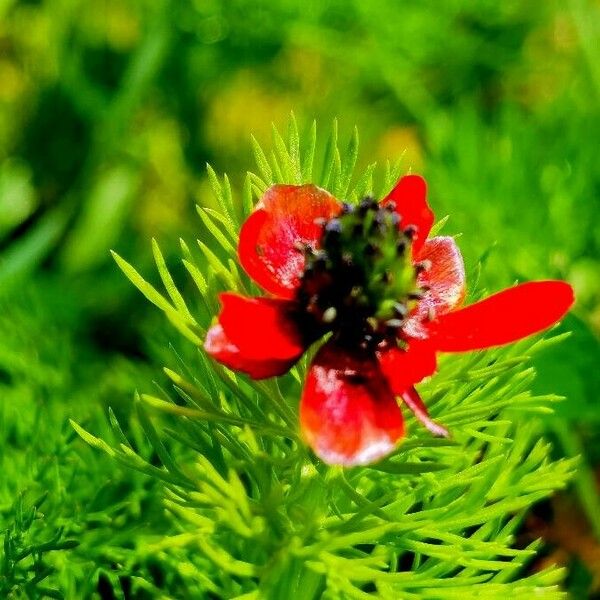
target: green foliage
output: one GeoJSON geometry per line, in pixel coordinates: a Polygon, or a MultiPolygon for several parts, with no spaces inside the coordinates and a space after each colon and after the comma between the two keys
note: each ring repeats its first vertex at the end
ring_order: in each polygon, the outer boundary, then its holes
{"type": "MultiPolygon", "coordinates": [[[[248,0],[105,0],[100,8],[88,1],[0,1],[0,469],[0,532],[22,533],[28,548],[43,545],[60,532],[80,545],[44,553],[40,560],[54,570],[32,590],[11,592],[41,597],[44,589],[59,590],[66,598],[194,596],[199,575],[188,563],[189,548],[151,552],[165,534],[181,533],[180,519],[164,519],[158,483],[142,474],[123,473],[109,457],[86,448],[67,423],[70,417],[119,450],[124,436],[110,437],[103,408],[110,404],[128,442],[156,468],[161,463],[130,411],[133,388],[167,401],[162,389],[169,378],[180,388],[199,374],[195,345],[218,308],[214,292],[220,289],[254,290],[231,258],[239,224],[261,189],[292,165],[289,181],[326,181],[329,189],[379,192],[393,183],[392,167],[375,172],[372,163],[404,152],[403,168],[425,173],[438,215],[452,214],[448,227],[465,233],[460,244],[469,267],[471,288],[496,290],[518,279],[564,277],[577,288],[577,317],[564,325],[574,336],[531,357],[540,375],[533,385],[535,395],[566,394],[570,401],[553,405],[559,417],[543,416],[543,431],[555,441],[554,457],[583,455],[575,484],[594,530],[600,532],[598,500],[594,473],[598,460],[597,378],[600,283],[599,175],[597,160],[599,76],[598,8],[592,0],[542,0],[502,3],[487,0],[422,2],[343,0],[301,3],[289,0],[257,4],[248,0]],[[148,279],[170,308],[166,326],[112,265],[108,248],[115,248],[144,274],[150,273],[149,237],[161,238],[153,252],[160,269],[148,279]],[[344,115],[331,140],[352,138],[344,123],[357,123],[362,134],[360,153],[330,144],[327,152],[307,118],[316,115],[322,120],[344,115]],[[198,168],[206,162],[239,175],[249,162],[248,132],[276,153],[258,151],[257,179],[222,178],[198,168]],[[293,106],[299,125],[270,144],[271,121],[283,124],[293,106]],[[23,515],[37,506],[35,519],[25,534],[16,513],[22,498],[23,515]],[[181,243],[184,264],[174,264],[179,235],[191,240],[192,231],[202,245],[181,243]],[[168,265],[189,313],[182,306],[164,265],[168,265]],[[156,374],[155,364],[170,364],[168,375],[156,374]],[[347,179],[353,159],[361,176],[347,179]],[[218,181],[219,192],[212,201],[208,189],[218,181]],[[195,202],[201,203],[200,221],[193,219],[195,202]],[[172,339],[171,322],[185,335],[172,339]],[[158,380],[154,389],[147,389],[153,373],[158,380]]],[[[140,403],[156,423],[160,439],[182,471],[194,455],[160,432],[165,425],[147,396],[140,403]]],[[[597,577],[585,577],[589,565],[577,561],[575,598],[592,594],[597,577]]],[[[199,401],[193,384],[186,392],[211,424],[230,408],[199,401]]],[[[285,397],[296,398],[303,365],[279,385],[285,397]]],[[[12,564],[13,582],[31,580],[30,559],[12,564]]]]}
{"type": "MultiPolygon", "coordinates": [[[[165,370],[173,385],[158,396],[142,393],[136,405],[139,422],[160,461],[159,466],[143,458],[114,421],[119,443],[111,444],[74,424],[81,438],[123,464],[164,483],[164,502],[179,533],[162,538],[151,549],[165,562],[177,564],[188,596],[232,598],[449,598],[564,597],[559,588],[561,569],[549,568],[526,576],[522,574],[539,543],[515,544],[524,513],[532,504],[565,486],[574,467],[573,460],[550,460],[550,445],[541,438],[540,415],[547,414],[557,397],[530,394],[535,371],[526,365],[532,356],[562,340],[558,336],[547,340],[525,341],[508,348],[446,358],[438,375],[420,388],[433,415],[450,427],[452,440],[436,439],[409,418],[409,436],[392,456],[373,466],[346,470],[321,463],[307,450],[298,433],[297,405],[306,361],[278,380],[254,381],[229,371],[199,352],[165,370]]],[[[121,257],[115,258],[126,275],[193,345],[211,321],[218,289],[248,290],[249,282],[232,269],[234,234],[256,198],[273,182],[300,183],[315,167],[318,145],[312,126],[306,148],[300,142],[293,115],[286,139],[273,129],[274,152],[268,156],[254,143],[259,174],[248,174],[242,202],[234,202],[229,182],[208,169],[221,210],[199,211],[214,240],[199,242],[199,253],[182,244],[187,269],[199,286],[184,302],[155,243],[154,254],[167,296],[155,289],[121,257]]],[[[354,173],[359,138],[355,132],[345,152],[339,150],[335,121],[317,181],[353,201],[372,188],[373,166],[362,174],[354,173]]],[[[390,188],[401,168],[387,165],[382,193],[390,188]]]]}
{"type": "Polygon", "coordinates": [[[91,349],[74,336],[77,312],[54,296],[49,281],[36,286],[20,287],[18,298],[9,296],[0,300],[0,450],[0,535],[0,597],[9,599],[52,598],[123,597],[125,587],[134,590],[139,586],[132,578],[141,573],[145,590],[153,580],[151,573],[163,573],[162,567],[150,567],[154,559],[143,552],[144,540],[170,531],[153,480],[119,472],[111,460],[77,443],[77,436],[68,423],[68,415],[107,435],[111,430],[99,401],[110,401],[121,417],[139,452],[151,460],[151,451],[137,425],[128,426],[129,406],[116,404],[114,399],[148,376],[146,370],[125,360],[103,357],[111,362],[110,377],[102,376],[91,349]]]}
{"type": "Polygon", "coordinates": [[[45,498],[36,499],[30,506],[25,505],[23,498],[19,497],[12,508],[15,518],[11,527],[4,533],[4,548],[0,573],[0,592],[4,598],[28,598],[41,595],[50,598],[63,598],[62,593],[57,589],[44,587],[44,581],[57,570],[46,562],[46,554],[54,551],[67,550],[77,546],[78,542],[74,540],[63,539],[63,532],[60,528],[51,539],[41,543],[37,542],[40,536],[40,528],[36,528],[36,521],[43,517],[38,514],[39,508],[43,505],[45,498]]]}

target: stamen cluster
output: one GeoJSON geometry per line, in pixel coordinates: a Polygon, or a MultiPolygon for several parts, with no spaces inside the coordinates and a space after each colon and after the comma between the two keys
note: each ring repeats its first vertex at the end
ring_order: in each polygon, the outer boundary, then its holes
{"type": "Polygon", "coordinates": [[[316,328],[320,334],[330,330],[342,342],[367,348],[376,346],[385,340],[395,339],[406,318],[422,293],[417,284],[417,272],[424,265],[413,265],[411,258],[411,242],[415,232],[411,226],[402,231],[394,205],[381,206],[373,198],[365,198],[358,206],[344,204],[340,215],[333,218],[320,220],[323,231],[320,247],[302,246],[299,250],[305,253],[305,267],[297,293],[297,300],[309,328],[316,328]]]}

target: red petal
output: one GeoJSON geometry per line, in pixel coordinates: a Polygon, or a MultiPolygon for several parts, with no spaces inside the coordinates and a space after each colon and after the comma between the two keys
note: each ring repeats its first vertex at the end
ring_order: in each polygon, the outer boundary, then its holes
{"type": "Polygon", "coordinates": [[[408,350],[393,348],[378,352],[377,357],[382,371],[393,393],[402,397],[405,404],[415,415],[418,420],[432,433],[439,436],[447,436],[448,432],[444,427],[431,420],[426,407],[413,385],[435,372],[437,368],[435,349],[431,342],[427,341],[411,339],[408,343],[408,350]]]}
{"type": "Polygon", "coordinates": [[[377,352],[377,358],[382,372],[387,380],[389,386],[395,395],[401,395],[415,384],[436,371],[437,367],[435,348],[429,340],[408,339],[408,346],[406,350],[395,347],[391,347],[377,352]]]}
{"type": "Polygon", "coordinates": [[[399,408],[372,355],[361,356],[355,355],[328,342],[317,354],[309,372],[303,393],[300,410],[301,424],[304,437],[319,457],[327,463],[348,466],[369,464],[390,453],[404,433],[403,419],[399,408]]]}
{"type": "Polygon", "coordinates": [[[400,226],[403,230],[412,225],[416,230],[413,240],[413,253],[417,253],[427,238],[434,221],[434,215],[427,202],[426,196],[427,190],[425,179],[417,175],[408,175],[401,178],[387,197],[381,203],[385,205],[393,202],[401,219],[400,226]]]}
{"type": "Polygon", "coordinates": [[[427,290],[424,296],[403,327],[407,336],[414,338],[424,339],[428,337],[428,324],[435,318],[452,310],[461,304],[464,299],[466,288],[466,279],[463,259],[459,249],[452,237],[442,236],[427,240],[415,258],[415,263],[428,263],[428,270],[421,271],[417,278],[419,286],[427,290]]]}
{"type": "Polygon", "coordinates": [[[303,272],[305,259],[303,253],[298,250],[298,244],[308,244],[314,247],[318,246],[322,233],[322,227],[314,222],[320,218],[328,219],[340,213],[341,205],[333,196],[324,190],[313,185],[294,186],[290,185],[274,185],[265,192],[255,211],[243,225],[240,234],[238,251],[240,262],[250,277],[268,292],[289,299],[293,298],[300,278],[303,272]]]}
{"type": "Polygon", "coordinates": [[[284,360],[297,359],[307,347],[293,318],[294,303],[288,300],[269,298],[249,298],[230,293],[221,293],[220,298],[222,309],[218,319],[227,337],[240,351],[246,357],[258,360],[284,360]]]}
{"type": "Polygon", "coordinates": [[[247,374],[254,379],[261,379],[284,374],[291,368],[295,361],[293,360],[257,360],[243,355],[240,351],[238,347],[229,340],[220,324],[217,324],[209,329],[204,344],[204,348],[213,358],[231,369],[243,372],[247,374]]]}
{"type": "Polygon", "coordinates": [[[573,304],[574,300],[573,290],[570,285],[562,281],[541,281],[526,283],[504,290],[470,306],[441,316],[438,322],[430,325],[436,348],[441,351],[454,352],[476,350],[509,343],[546,329],[561,319],[573,304]]]}
{"type": "Polygon", "coordinates": [[[429,417],[428,411],[420,396],[414,387],[410,387],[401,395],[405,404],[413,413],[418,420],[432,433],[437,436],[444,437],[448,437],[449,433],[447,429],[434,421],[429,417]]]}
{"type": "Polygon", "coordinates": [[[452,237],[446,236],[439,236],[426,241],[416,258],[416,262],[427,262],[429,267],[418,275],[418,283],[421,287],[429,289],[424,298],[419,304],[419,312],[433,313],[433,316],[438,316],[452,310],[461,304],[464,299],[466,288],[466,279],[463,259],[459,249],[452,237]]]}

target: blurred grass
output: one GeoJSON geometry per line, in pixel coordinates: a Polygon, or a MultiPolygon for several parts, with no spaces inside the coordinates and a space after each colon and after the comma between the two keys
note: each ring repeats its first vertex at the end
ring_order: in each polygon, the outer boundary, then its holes
{"type": "MultiPolygon", "coordinates": [[[[111,263],[108,249],[115,248],[142,269],[150,259],[149,237],[158,236],[168,256],[180,236],[189,239],[206,235],[193,207],[212,203],[204,163],[233,174],[236,185],[251,163],[250,133],[268,143],[272,121],[284,126],[291,109],[305,128],[316,116],[322,124],[339,115],[342,139],[358,124],[365,163],[403,155],[405,168],[424,173],[430,184],[430,199],[438,215],[452,215],[446,230],[458,234],[473,281],[493,291],[516,280],[562,276],[575,286],[578,299],[574,337],[540,365],[539,388],[569,394],[550,430],[560,426],[558,452],[587,451],[578,492],[591,515],[597,502],[593,473],[600,460],[593,448],[599,439],[598,379],[600,316],[600,172],[597,147],[600,136],[600,4],[592,0],[472,1],[316,1],[180,0],[24,1],[0,0],[0,294],[3,308],[0,314],[0,374],[4,422],[0,442],[5,461],[26,460],[11,431],[17,424],[25,437],[36,428],[33,406],[45,405],[47,428],[57,436],[69,415],[103,422],[102,403],[127,412],[134,380],[142,387],[148,366],[159,351],[147,332],[162,340],[160,326],[111,263]],[[30,371],[45,351],[59,360],[52,368],[62,383],[42,392],[30,371]],[[27,303],[30,293],[40,306],[36,310],[27,303]],[[29,353],[21,345],[27,331],[29,353]]],[[[16,468],[3,478],[9,498],[28,491],[39,477],[16,468]]],[[[80,502],[95,484],[82,485],[80,502]]],[[[164,527],[159,516],[148,529],[164,527]]],[[[98,464],[99,474],[114,467],[98,464]]],[[[72,459],[56,456],[63,467],[72,459]]],[[[66,503],[61,518],[74,508],[66,503]]]]}

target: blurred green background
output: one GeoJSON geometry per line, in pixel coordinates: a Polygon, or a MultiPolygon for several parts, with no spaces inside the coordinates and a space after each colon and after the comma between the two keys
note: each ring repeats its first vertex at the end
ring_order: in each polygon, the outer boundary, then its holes
{"type": "Polygon", "coordinates": [[[26,598],[41,586],[50,597],[154,597],[153,585],[176,587],[176,569],[157,564],[141,547],[168,529],[152,482],[120,472],[116,464],[73,441],[69,416],[99,431],[107,430],[107,405],[126,418],[134,389],[148,389],[169,351],[163,322],[118,271],[108,253],[113,247],[148,276],[151,272],[150,237],[156,236],[173,263],[180,236],[188,240],[205,235],[194,206],[214,203],[204,169],[207,161],[241,187],[245,171],[252,168],[251,133],[268,148],[272,121],[284,129],[292,109],[302,127],[317,117],[322,134],[337,115],[342,138],[359,126],[362,165],[403,155],[405,167],[424,174],[429,181],[431,202],[439,217],[451,214],[447,231],[460,234],[465,260],[478,285],[494,291],[517,280],[563,277],[574,285],[579,303],[562,327],[576,332],[567,342],[539,361],[538,391],[562,393],[568,397],[547,424],[558,454],[583,454],[582,468],[570,496],[543,507],[532,516],[531,529],[546,538],[549,558],[570,566],[569,584],[576,597],[590,597],[600,589],[600,507],[596,485],[600,454],[600,224],[600,3],[594,0],[353,1],[145,0],[0,0],[0,485],[0,532],[27,556],[0,567],[0,592],[26,598]],[[36,553],[30,548],[52,539],[56,549],[36,553]]]}

